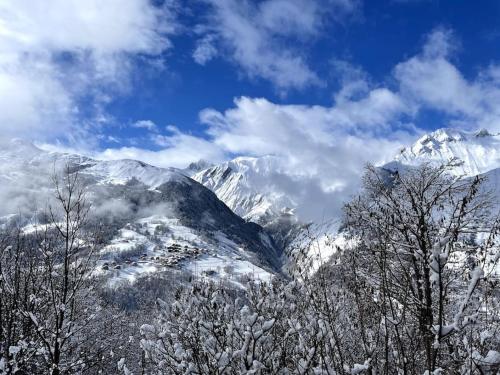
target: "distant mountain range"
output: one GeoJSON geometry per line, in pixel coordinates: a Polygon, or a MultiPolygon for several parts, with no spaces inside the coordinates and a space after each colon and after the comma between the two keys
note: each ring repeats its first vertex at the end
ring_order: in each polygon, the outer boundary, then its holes
{"type": "MultiPolygon", "coordinates": [[[[304,246],[320,248],[326,251],[338,227],[340,218],[335,214],[327,215],[319,222],[309,221],[300,216],[300,207],[311,203],[306,197],[296,196],[291,197],[275,180],[277,175],[281,177],[280,160],[272,155],[258,158],[240,157],[221,164],[212,166],[193,175],[193,178],[210,189],[236,213],[246,219],[259,223],[274,233],[277,241],[290,251],[304,246]]],[[[443,128],[420,137],[411,147],[403,148],[393,161],[382,167],[391,170],[404,166],[414,166],[426,162],[437,164],[451,162],[456,166],[450,171],[454,174],[469,177],[484,173],[488,176],[487,188],[496,191],[500,198],[500,169],[500,135],[481,130],[474,132],[467,132],[449,128],[443,128]]],[[[298,185],[298,191],[307,189],[308,181],[295,178],[288,182],[298,185]]],[[[335,194],[331,194],[331,199],[335,199],[335,194]]]]}
{"type": "MultiPolygon", "coordinates": [[[[193,175],[193,178],[203,184],[210,189],[236,213],[246,219],[265,224],[282,215],[294,215],[301,204],[308,204],[290,198],[282,191],[272,189],[277,185],[272,181],[280,165],[275,156],[265,156],[258,158],[242,157],[210,167],[193,175]]],[[[472,176],[484,173],[500,167],[500,134],[491,134],[485,130],[474,132],[467,132],[444,128],[425,135],[419,139],[410,147],[402,149],[393,162],[386,164],[389,168],[396,163],[407,165],[417,165],[423,162],[432,162],[438,164],[453,161],[457,166],[452,170],[456,175],[472,176]]],[[[300,217],[296,218],[300,221],[305,221],[300,217]]],[[[300,179],[293,182],[300,184],[300,179]]]]}
{"type": "MultiPolygon", "coordinates": [[[[14,139],[0,150],[0,197],[4,203],[0,209],[0,223],[5,226],[22,216],[32,218],[23,224],[32,229],[37,220],[32,214],[46,203],[51,191],[50,174],[66,165],[74,172],[78,171],[89,188],[96,214],[101,220],[106,219],[113,229],[108,244],[102,249],[102,271],[115,281],[123,278],[131,280],[149,272],[172,269],[188,271],[210,277],[237,276],[253,273],[265,279],[281,271],[286,263],[286,255],[303,247],[309,248],[311,255],[327,257],[336,246],[342,246],[343,240],[337,236],[339,217],[325,215],[321,222],[313,222],[301,216],[303,206],[310,204],[301,194],[290,194],[286,187],[294,183],[297,191],[307,189],[309,181],[298,176],[289,176],[282,169],[282,160],[275,156],[241,157],[216,165],[203,161],[191,164],[187,169],[159,168],[134,160],[100,161],[83,156],[43,151],[32,144],[14,139]]],[[[391,170],[427,162],[438,164],[451,161],[455,166],[450,173],[467,177],[483,174],[488,177],[487,188],[500,198],[500,135],[481,130],[476,132],[466,132],[453,129],[441,129],[420,137],[412,146],[402,149],[393,161],[381,167],[391,170]]]]}

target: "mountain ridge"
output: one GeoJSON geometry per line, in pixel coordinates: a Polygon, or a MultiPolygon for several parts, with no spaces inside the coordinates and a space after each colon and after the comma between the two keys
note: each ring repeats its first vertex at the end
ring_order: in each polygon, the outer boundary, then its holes
{"type": "MultiPolygon", "coordinates": [[[[281,183],[295,182],[300,186],[300,177],[294,176],[295,180],[283,180],[282,161],[278,156],[269,155],[258,157],[243,156],[215,165],[202,160],[184,169],[160,168],[135,160],[100,161],[83,156],[44,151],[29,143],[19,140],[12,140],[9,147],[0,151],[0,179],[10,184],[24,172],[30,175],[30,183],[37,189],[37,173],[44,169],[48,173],[52,164],[70,163],[103,194],[108,194],[111,200],[117,199],[117,191],[125,195],[137,190],[135,194],[149,199],[159,204],[163,200],[175,206],[169,208],[170,216],[160,220],[166,225],[180,225],[180,232],[192,229],[238,237],[238,230],[241,235],[238,242],[266,250],[255,253],[267,254],[270,268],[278,269],[282,255],[280,251],[290,252],[302,247],[311,247],[311,237],[318,238],[320,248],[324,248],[335,239],[339,226],[339,217],[326,217],[321,223],[304,220],[296,213],[305,202],[296,200],[274,181],[281,178],[281,183]],[[209,201],[214,217],[199,215],[209,201]],[[195,196],[204,197],[196,201],[195,196]],[[233,228],[228,222],[235,223],[233,228]]],[[[487,185],[500,197],[500,134],[493,134],[483,129],[471,132],[450,128],[442,128],[422,136],[395,156],[394,160],[380,167],[393,171],[406,166],[415,166],[425,162],[438,164],[452,162],[451,174],[471,177],[480,174],[487,177],[487,185]]],[[[232,243],[233,255],[240,251],[241,245],[232,243]]],[[[254,260],[256,264],[266,263],[266,259],[254,260]]],[[[232,239],[220,237],[219,244],[232,239]]],[[[134,197],[136,201],[141,202],[141,197],[134,197]]],[[[147,226],[143,217],[138,219],[147,226]]],[[[217,246],[216,240],[209,246],[217,246]]],[[[141,210],[140,204],[135,209],[141,210]]]]}
{"type": "MultiPolygon", "coordinates": [[[[134,279],[150,272],[164,271],[173,268],[197,273],[201,270],[209,270],[213,278],[227,274],[226,267],[234,268],[234,273],[241,275],[252,270],[266,277],[280,272],[281,262],[281,252],[272,239],[258,224],[248,222],[232,212],[212,191],[185,175],[183,170],[172,168],[160,168],[135,160],[101,161],[78,155],[44,151],[27,142],[14,140],[0,150],[0,179],[5,183],[0,192],[6,200],[10,199],[14,204],[25,205],[24,213],[28,214],[36,212],[36,206],[41,205],[52,195],[51,177],[55,171],[60,173],[67,167],[70,173],[77,172],[89,191],[88,198],[94,207],[93,214],[113,229],[110,233],[110,245],[103,250],[103,267],[119,259],[123,261],[113,267],[112,279],[134,279]],[[17,195],[22,196],[24,200],[16,201],[17,195]],[[178,244],[182,250],[174,250],[178,244]]],[[[17,211],[3,212],[0,224],[5,225],[17,211]]],[[[39,225],[34,217],[35,222],[27,221],[28,227],[39,225]]]]}
{"type": "Polygon", "coordinates": [[[453,162],[456,166],[452,169],[452,173],[459,175],[471,176],[483,173],[500,166],[500,134],[497,133],[493,134],[484,129],[472,132],[468,132],[450,128],[442,128],[424,135],[417,140],[412,146],[402,149],[400,154],[396,155],[395,160],[403,164],[412,165],[416,165],[424,161],[441,164],[444,163],[453,162]]]}

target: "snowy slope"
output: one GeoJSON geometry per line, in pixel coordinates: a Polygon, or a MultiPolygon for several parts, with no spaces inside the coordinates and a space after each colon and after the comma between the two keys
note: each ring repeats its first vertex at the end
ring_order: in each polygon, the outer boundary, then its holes
{"type": "Polygon", "coordinates": [[[96,177],[100,184],[119,184],[124,185],[135,179],[151,188],[155,188],[168,181],[175,180],[180,181],[185,179],[184,175],[174,168],[158,168],[139,161],[126,159],[122,160],[92,162],[93,165],[82,170],[82,173],[96,177]]]}
{"type": "Polygon", "coordinates": [[[284,191],[277,189],[273,181],[275,176],[279,171],[279,160],[272,156],[257,157],[239,157],[233,160],[211,167],[193,175],[193,178],[211,190],[237,214],[250,221],[265,224],[282,215],[290,215],[297,204],[286,195],[284,191]]]}
{"type": "Polygon", "coordinates": [[[29,178],[33,176],[51,174],[67,166],[73,171],[77,170],[85,177],[91,178],[93,182],[100,184],[110,184],[123,185],[135,179],[151,188],[154,188],[172,179],[186,179],[181,172],[174,168],[158,168],[136,160],[128,160],[100,161],[79,155],[45,151],[38,148],[30,142],[15,139],[0,146],[0,178],[21,182],[24,177],[29,178]]]}
{"type": "Polygon", "coordinates": [[[484,176],[485,180],[481,188],[492,193],[496,201],[500,202],[500,134],[492,134],[484,130],[473,132],[467,132],[444,128],[425,135],[420,138],[410,147],[403,149],[392,162],[386,164],[382,168],[390,172],[399,171],[428,162],[438,165],[451,161],[454,166],[449,170],[452,174],[469,178],[479,175],[484,176]]]}
{"type": "Polygon", "coordinates": [[[286,250],[288,256],[291,260],[288,265],[292,273],[295,267],[300,267],[301,272],[314,272],[322,265],[328,261],[338,250],[346,245],[347,241],[342,234],[338,234],[339,228],[339,223],[336,219],[322,223],[313,223],[306,225],[291,238],[286,250]]]}
{"type": "Polygon", "coordinates": [[[44,151],[27,142],[14,140],[0,148],[0,195],[2,199],[0,224],[15,217],[17,213],[28,215],[45,206],[52,193],[51,177],[54,171],[67,166],[72,173],[77,171],[88,188],[95,216],[106,222],[113,234],[108,245],[103,249],[103,262],[114,262],[117,256],[121,262],[107,266],[109,275],[132,280],[140,274],[173,268],[186,271],[215,267],[220,271],[210,272],[211,276],[224,274],[224,269],[233,270],[238,275],[253,270],[264,278],[277,271],[281,268],[280,251],[272,240],[259,225],[247,222],[235,214],[208,189],[186,176],[185,172],[172,168],[159,168],[134,160],[99,161],[82,156],[44,151]],[[177,244],[188,249],[177,254],[168,250],[169,246],[177,244]],[[198,248],[196,255],[191,249],[198,248]]]}
{"type": "Polygon", "coordinates": [[[51,191],[54,172],[59,172],[68,167],[71,172],[78,171],[82,178],[90,185],[123,185],[134,181],[139,182],[152,189],[170,180],[189,179],[173,168],[165,169],[154,167],[138,161],[132,160],[100,161],[79,155],[44,151],[29,142],[18,139],[0,143],[0,202],[0,217],[10,214],[32,212],[39,210],[45,206],[52,195],[51,191]]]}
{"type": "Polygon", "coordinates": [[[177,219],[163,215],[153,215],[153,216],[141,218],[131,223],[127,223],[100,252],[100,259],[97,273],[109,277],[109,281],[112,285],[121,280],[133,282],[138,278],[151,273],[169,271],[188,271],[196,277],[209,277],[213,279],[241,279],[247,275],[251,275],[268,282],[274,274],[273,270],[255,261],[251,253],[221,232],[217,232],[213,238],[201,232],[185,226],[177,219]]]}
{"type": "Polygon", "coordinates": [[[485,130],[480,130],[476,132],[466,132],[453,129],[444,128],[425,135],[416,141],[411,147],[403,149],[400,154],[396,156],[395,160],[406,165],[417,165],[423,162],[428,162],[445,163],[451,161],[458,165],[453,169],[453,173],[468,176],[472,176],[486,172],[495,168],[500,167],[500,134],[491,134],[485,130]]]}

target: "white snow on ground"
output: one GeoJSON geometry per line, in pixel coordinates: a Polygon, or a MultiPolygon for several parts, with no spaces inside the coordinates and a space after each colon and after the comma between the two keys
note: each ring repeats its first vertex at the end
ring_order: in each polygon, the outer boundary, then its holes
{"type": "Polygon", "coordinates": [[[237,256],[226,255],[214,256],[207,255],[200,258],[200,259],[192,261],[187,264],[186,268],[197,277],[213,279],[226,279],[239,284],[242,277],[250,276],[252,280],[268,282],[272,279],[273,275],[269,272],[261,268],[246,260],[244,260],[237,256]]]}
{"type": "Polygon", "coordinates": [[[134,160],[115,160],[113,161],[101,161],[97,162],[92,166],[84,170],[84,174],[89,174],[97,177],[101,184],[112,184],[123,185],[135,178],[137,180],[154,189],[159,186],[168,181],[176,181],[183,182],[188,179],[180,173],[180,171],[174,168],[159,168],[134,160]]]}
{"type": "Polygon", "coordinates": [[[163,270],[174,269],[190,271],[194,276],[217,280],[227,279],[238,285],[240,279],[246,275],[252,275],[256,280],[269,281],[272,276],[271,273],[253,264],[248,253],[221,233],[215,233],[212,239],[181,225],[178,220],[158,215],[154,215],[126,225],[111,242],[100,251],[100,260],[98,265],[97,274],[108,276],[110,287],[123,280],[132,282],[145,275],[163,270]]]}
{"type": "Polygon", "coordinates": [[[221,279],[223,278],[231,280],[241,276],[250,275],[253,279],[267,282],[271,281],[273,274],[257,266],[249,261],[248,255],[245,250],[238,246],[233,242],[221,233],[216,233],[215,238],[218,244],[217,249],[209,252],[198,259],[192,261],[187,265],[187,269],[191,271],[195,276],[202,277],[206,277],[214,279],[221,279]]]}
{"type": "MultiPolygon", "coordinates": [[[[29,224],[23,227],[22,229],[22,233],[27,235],[30,234],[38,233],[42,233],[48,230],[52,229],[56,227],[56,223],[43,224],[39,224],[33,223],[35,224],[29,224]]],[[[59,223],[60,226],[63,223],[59,223]]]]}
{"type": "Polygon", "coordinates": [[[110,278],[108,286],[116,285],[120,281],[128,281],[132,283],[136,281],[140,277],[155,273],[162,268],[158,266],[151,262],[144,261],[138,261],[137,265],[126,267],[119,269],[110,269],[107,274],[110,278]]]}

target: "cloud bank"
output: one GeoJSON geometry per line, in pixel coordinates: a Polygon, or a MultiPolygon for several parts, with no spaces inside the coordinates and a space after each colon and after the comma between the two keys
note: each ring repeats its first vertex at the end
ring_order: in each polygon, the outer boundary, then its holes
{"type": "Polygon", "coordinates": [[[154,58],[170,47],[169,35],[175,33],[176,25],[174,14],[168,3],[160,7],[153,6],[148,0],[109,1],[89,0],[18,0],[0,2],[0,105],[0,126],[4,136],[27,136],[42,139],[50,139],[56,136],[66,136],[75,140],[87,131],[87,127],[107,120],[103,107],[113,94],[125,90],[137,55],[154,58]]]}

